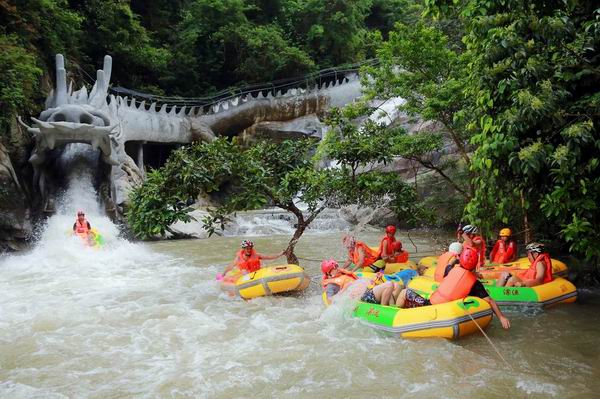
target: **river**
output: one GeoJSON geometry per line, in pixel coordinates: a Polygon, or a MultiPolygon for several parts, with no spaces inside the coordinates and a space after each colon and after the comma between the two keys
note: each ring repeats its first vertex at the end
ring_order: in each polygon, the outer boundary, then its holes
{"type": "MultiPolygon", "coordinates": [[[[304,294],[261,298],[250,301],[229,298],[220,291],[214,277],[233,257],[242,237],[218,237],[202,240],[132,243],[119,238],[117,229],[102,213],[95,201],[95,194],[84,187],[65,197],[64,204],[43,229],[39,243],[30,253],[0,257],[0,396],[6,398],[40,398],[205,397],[209,398],[266,397],[292,398],[301,397],[369,398],[390,397],[452,398],[559,397],[596,397],[600,389],[600,295],[583,290],[577,303],[536,312],[507,311],[513,328],[504,332],[495,318],[486,332],[510,365],[503,363],[483,335],[475,335],[453,342],[441,339],[407,340],[375,331],[348,317],[345,306],[323,307],[318,284],[312,284],[304,294]],[[90,223],[104,233],[107,243],[101,251],[87,248],[68,234],[78,208],[86,209],[90,223]]],[[[303,263],[311,275],[318,276],[318,258],[343,258],[339,230],[307,232],[296,249],[303,263]]],[[[244,237],[254,240],[259,253],[275,253],[283,249],[290,236],[282,234],[244,237]]],[[[432,250],[429,233],[410,233],[420,253],[432,250]]],[[[369,230],[360,236],[374,245],[380,234],[369,230]]],[[[409,251],[415,251],[404,231],[398,235],[409,251]]]]}

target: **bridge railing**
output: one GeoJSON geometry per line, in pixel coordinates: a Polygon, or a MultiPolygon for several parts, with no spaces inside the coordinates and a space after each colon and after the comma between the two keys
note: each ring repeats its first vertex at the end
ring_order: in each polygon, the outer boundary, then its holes
{"type": "Polygon", "coordinates": [[[170,106],[183,107],[199,107],[206,111],[216,104],[244,96],[256,96],[261,93],[266,96],[270,92],[274,97],[279,91],[282,95],[293,89],[307,89],[315,87],[321,88],[334,82],[339,83],[351,75],[356,75],[362,66],[379,64],[379,59],[371,59],[362,62],[338,67],[324,69],[303,76],[277,80],[271,82],[250,84],[238,87],[231,87],[209,95],[201,97],[160,96],[142,92],[118,86],[109,88],[109,94],[132,98],[138,103],[142,101],[154,102],[158,105],[166,104],[170,106]]]}

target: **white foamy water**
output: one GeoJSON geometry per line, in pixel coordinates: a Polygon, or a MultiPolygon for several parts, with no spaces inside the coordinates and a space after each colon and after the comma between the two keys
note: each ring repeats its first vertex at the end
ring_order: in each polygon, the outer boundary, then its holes
{"type": "MultiPolygon", "coordinates": [[[[318,285],[314,284],[302,295],[261,298],[250,301],[229,298],[220,291],[213,277],[232,259],[242,237],[219,237],[206,240],[161,242],[148,244],[128,242],[118,237],[118,229],[102,213],[88,176],[80,174],[66,193],[56,215],[49,219],[38,244],[30,253],[6,256],[0,260],[0,398],[44,398],[201,397],[212,398],[253,397],[313,398],[446,397],[563,397],[568,396],[591,397],[600,387],[598,381],[600,360],[597,337],[600,304],[598,299],[534,315],[509,313],[514,329],[505,333],[495,319],[487,332],[515,370],[507,370],[484,338],[477,335],[455,343],[443,340],[405,340],[372,330],[346,315],[353,304],[345,301],[326,309],[322,304],[318,285]],[[69,235],[77,209],[84,209],[91,224],[104,234],[107,246],[96,251],[69,235]]],[[[339,233],[304,236],[298,245],[298,255],[305,259],[342,258],[339,233]]],[[[276,253],[286,245],[290,235],[251,237],[261,253],[276,253]]],[[[318,275],[318,261],[303,261],[310,275],[318,275]]],[[[374,244],[379,234],[365,233],[364,238],[374,244]]],[[[413,237],[421,248],[427,247],[425,238],[413,237]]]]}

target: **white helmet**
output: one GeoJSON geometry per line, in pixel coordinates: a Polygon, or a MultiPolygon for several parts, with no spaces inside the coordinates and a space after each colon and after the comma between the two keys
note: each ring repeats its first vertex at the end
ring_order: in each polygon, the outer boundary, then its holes
{"type": "Polygon", "coordinates": [[[465,226],[462,229],[464,233],[469,234],[477,234],[478,232],[478,228],[475,226],[469,224],[465,226]]]}
{"type": "Polygon", "coordinates": [[[462,251],[463,247],[461,243],[457,242],[454,242],[450,244],[448,250],[456,254],[460,254],[462,251]]]}

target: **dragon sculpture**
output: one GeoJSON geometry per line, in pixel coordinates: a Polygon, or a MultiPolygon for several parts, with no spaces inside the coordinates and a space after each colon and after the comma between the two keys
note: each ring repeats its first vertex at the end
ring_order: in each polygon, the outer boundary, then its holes
{"type": "Polygon", "coordinates": [[[97,71],[96,81],[89,93],[85,86],[74,92],[72,82],[67,88],[67,77],[63,55],[57,54],[56,59],[56,87],[47,98],[46,108],[30,126],[19,120],[34,137],[35,144],[29,161],[34,169],[34,187],[39,190],[45,210],[52,212],[56,174],[54,168],[66,145],[72,143],[86,143],[99,153],[101,175],[99,192],[108,210],[114,211],[114,216],[118,216],[132,187],[143,180],[143,161],[138,158],[137,162],[124,150],[127,142],[185,144],[200,140],[210,141],[221,135],[235,135],[258,123],[268,121],[289,121],[309,115],[318,115],[331,107],[344,105],[353,101],[361,95],[361,85],[356,73],[345,74],[340,79],[312,87],[290,88],[283,92],[266,89],[258,89],[240,96],[223,99],[207,106],[184,106],[162,103],[159,108],[156,102],[147,103],[132,97],[108,94],[113,59],[109,56],[104,57],[103,69],[97,71]]]}

